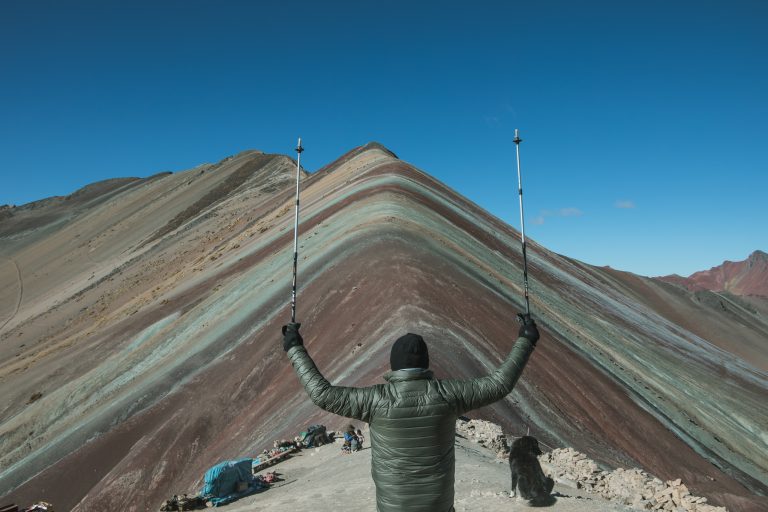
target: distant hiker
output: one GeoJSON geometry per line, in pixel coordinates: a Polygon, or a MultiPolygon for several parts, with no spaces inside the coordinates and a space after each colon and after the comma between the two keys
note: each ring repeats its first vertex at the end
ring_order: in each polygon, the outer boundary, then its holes
{"type": "Polygon", "coordinates": [[[360,450],[360,441],[356,434],[355,429],[353,425],[349,425],[346,430],[344,434],[344,446],[348,448],[350,452],[355,452],[360,450]]]}
{"type": "Polygon", "coordinates": [[[356,433],[359,442],[359,446],[361,450],[362,449],[364,444],[364,437],[361,430],[357,428],[356,433]]]}
{"type": "Polygon", "coordinates": [[[529,315],[524,315],[518,339],[505,361],[489,376],[467,380],[436,380],[430,370],[427,345],[421,336],[409,333],[396,340],[392,347],[390,358],[391,371],[384,376],[387,383],[361,388],[333,386],[323,377],[304,347],[297,322],[283,326],[283,345],[300,381],[314,404],[330,412],[369,423],[372,449],[372,475],[376,489],[377,511],[382,512],[453,512],[455,460],[454,448],[456,419],[468,411],[485,406],[503,398],[513,389],[539,337],[536,325],[529,315]]]}

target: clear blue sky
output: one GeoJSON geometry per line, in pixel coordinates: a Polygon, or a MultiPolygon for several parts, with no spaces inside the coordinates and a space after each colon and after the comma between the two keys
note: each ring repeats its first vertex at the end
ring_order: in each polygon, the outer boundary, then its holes
{"type": "Polygon", "coordinates": [[[742,260],[755,249],[768,250],[768,1],[654,1],[356,2],[96,1],[1,1],[0,7],[0,203],[20,204],[52,195],[64,195],[88,183],[109,177],[150,175],[162,170],[181,170],[250,148],[291,154],[298,135],[306,141],[302,162],[313,171],[354,146],[374,139],[519,228],[513,130],[521,129],[527,235],[555,251],[591,263],[647,275],[688,274],[731,260],[742,260]]]}

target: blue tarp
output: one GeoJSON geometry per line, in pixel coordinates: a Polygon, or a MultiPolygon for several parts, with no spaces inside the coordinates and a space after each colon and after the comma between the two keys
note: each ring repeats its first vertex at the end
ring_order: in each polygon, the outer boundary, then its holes
{"type": "Polygon", "coordinates": [[[224,505],[243,497],[254,493],[264,488],[264,484],[252,475],[252,458],[246,458],[237,460],[222,462],[212,467],[204,474],[204,485],[200,493],[204,498],[211,501],[214,506],[224,505]],[[247,486],[245,491],[237,492],[239,482],[244,482],[247,486]]]}

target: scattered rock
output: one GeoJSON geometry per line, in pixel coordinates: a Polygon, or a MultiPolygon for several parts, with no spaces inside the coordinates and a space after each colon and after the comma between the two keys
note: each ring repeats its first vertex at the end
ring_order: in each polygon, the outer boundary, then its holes
{"type": "Polygon", "coordinates": [[[550,472],[555,480],[561,483],[575,481],[576,487],[601,496],[606,499],[630,506],[638,510],[667,510],[689,512],[728,512],[724,507],[717,507],[706,504],[706,498],[692,496],[681,479],[664,482],[637,468],[631,469],[619,468],[610,472],[600,470],[595,462],[571,448],[552,450],[539,457],[545,472],[550,472]]]}
{"type": "MultiPolygon", "coordinates": [[[[651,511],[668,510],[679,512],[727,512],[726,508],[707,505],[707,498],[692,496],[680,479],[664,482],[640,469],[628,469],[618,468],[613,471],[605,471],[599,468],[596,462],[572,448],[563,448],[548,452],[539,457],[543,470],[559,483],[600,495],[602,498],[629,506],[637,510],[647,510],[651,511]]],[[[490,422],[481,420],[471,420],[460,418],[455,425],[458,434],[497,453],[498,458],[507,458],[509,453],[509,446],[500,426],[490,422]]]]}
{"type": "Polygon", "coordinates": [[[506,438],[500,426],[487,421],[474,419],[470,420],[460,418],[456,423],[456,430],[459,434],[473,442],[475,442],[497,453],[497,458],[507,458],[510,450],[506,438]]]}

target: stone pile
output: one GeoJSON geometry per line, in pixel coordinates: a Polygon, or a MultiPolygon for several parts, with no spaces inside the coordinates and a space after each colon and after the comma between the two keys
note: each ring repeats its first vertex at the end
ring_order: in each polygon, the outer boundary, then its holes
{"type": "Polygon", "coordinates": [[[467,420],[459,418],[456,423],[456,430],[460,435],[489,449],[495,452],[498,458],[507,458],[510,450],[507,443],[507,439],[500,426],[488,421],[473,419],[467,420]]]}
{"type": "Polygon", "coordinates": [[[639,510],[687,512],[727,512],[726,508],[709,505],[706,498],[692,496],[680,479],[664,482],[639,469],[627,470],[620,468],[610,472],[601,470],[594,461],[590,460],[587,456],[570,448],[556,449],[541,456],[540,461],[545,473],[549,474],[558,482],[597,494],[607,499],[627,505],[639,510]]]}
{"type": "MultiPolygon", "coordinates": [[[[539,458],[544,472],[550,475],[559,483],[599,495],[606,499],[630,506],[636,510],[687,512],[727,512],[726,508],[709,505],[706,498],[692,495],[680,479],[664,482],[640,469],[626,469],[620,468],[613,471],[604,471],[592,460],[585,455],[570,448],[552,450],[539,458]]],[[[459,419],[456,423],[456,430],[458,434],[495,452],[498,458],[507,458],[509,454],[509,444],[500,426],[488,421],[459,419]]]]}

